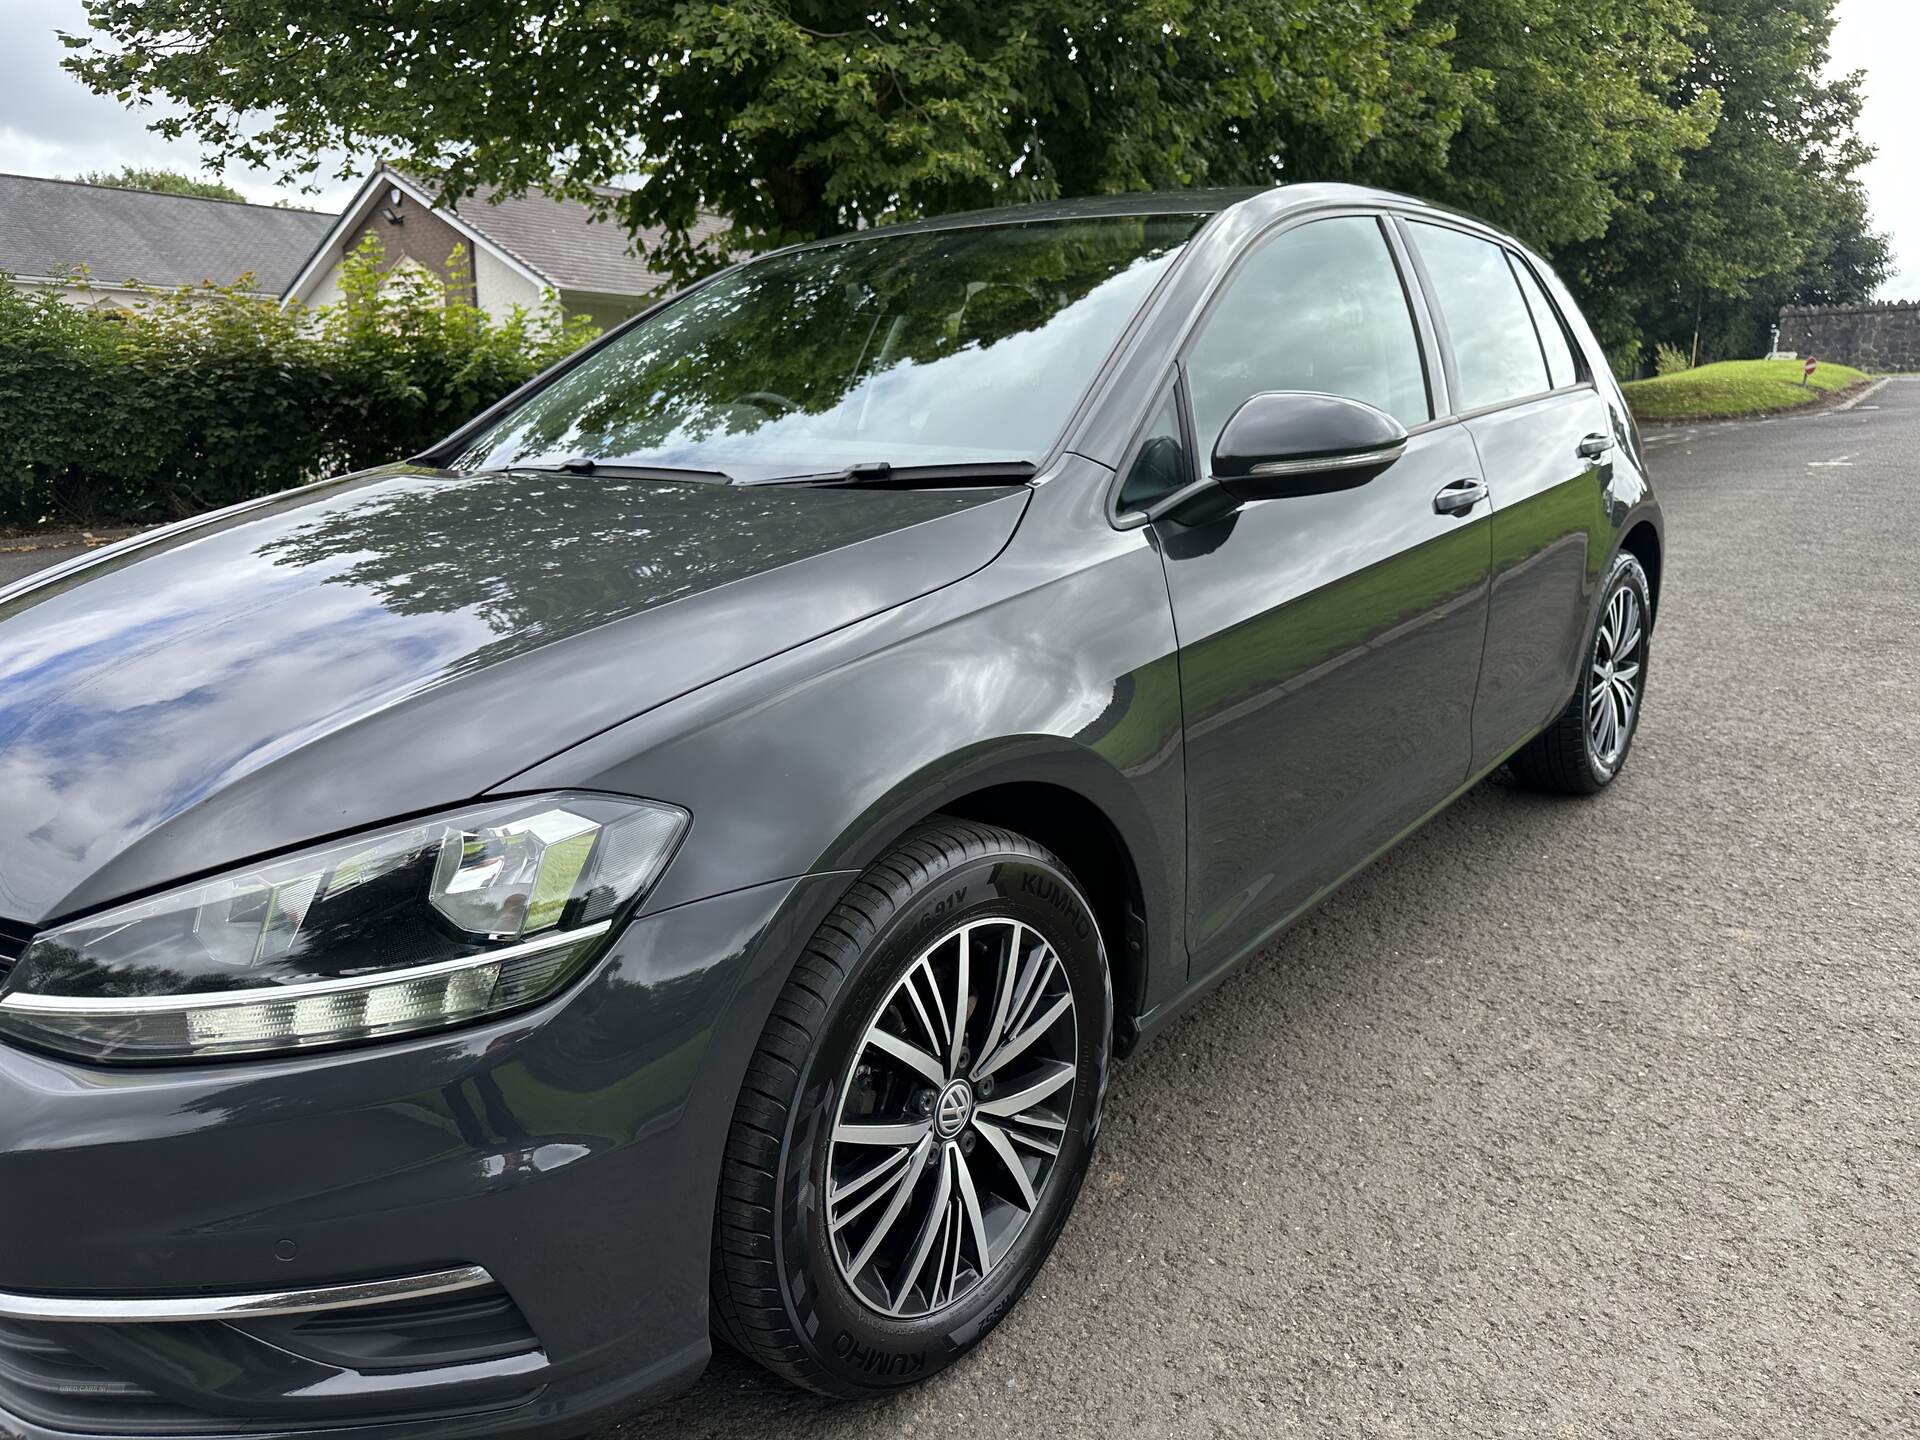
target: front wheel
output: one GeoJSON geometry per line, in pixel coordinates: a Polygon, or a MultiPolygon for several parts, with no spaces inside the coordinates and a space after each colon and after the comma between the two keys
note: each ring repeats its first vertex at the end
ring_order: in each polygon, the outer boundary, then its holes
{"type": "Polygon", "coordinates": [[[1624,552],[1615,559],[1602,594],[1601,608],[1583,647],[1580,680],[1565,712],[1511,758],[1510,767],[1516,778],[1535,789],[1574,794],[1593,794],[1612,782],[1626,761],[1640,718],[1645,691],[1650,647],[1651,599],[1646,574],[1637,557],[1624,552]]]}
{"type": "Polygon", "coordinates": [[[1044,848],[1008,831],[944,818],[919,829],[865,873],[821,926],[776,1005],[744,1083],[727,1149],[717,1214],[713,1288],[714,1321],[722,1336],[784,1377],[826,1393],[852,1398],[886,1391],[941,1370],[975,1346],[1018,1300],[1049,1252],[1081,1185],[1097,1130],[1110,1050],[1112,996],[1096,918],[1070,873],[1044,848]]]}

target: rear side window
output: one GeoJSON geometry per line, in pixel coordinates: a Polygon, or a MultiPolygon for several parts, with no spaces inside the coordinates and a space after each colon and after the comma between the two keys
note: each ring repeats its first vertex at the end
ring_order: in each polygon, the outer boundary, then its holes
{"type": "Polygon", "coordinates": [[[1420,221],[1411,225],[1454,351],[1459,392],[1454,408],[1465,411],[1503,403],[1550,389],[1546,363],[1527,305],[1502,247],[1460,231],[1420,221]]]}
{"type": "Polygon", "coordinates": [[[1378,223],[1370,217],[1341,217],[1312,222],[1281,234],[1254,251],[1213,309],[1186,362],[1197,451],[1208,458],[1227,420],[1251,395],[1269,391],[1317,391],[1370,403],[1411,427],[1431,418],[1421,357],[1405,290],[1378,223]]]}
{"type": "Polygon", "coordinates": [[[1579,378],[1575,357],[1562,320],[1530,268],[1519,257],[1510,255],[1510,260],[1535,323],[1548,368],[1550,384],[1556,389],[1574,384],[1579,378]]]}

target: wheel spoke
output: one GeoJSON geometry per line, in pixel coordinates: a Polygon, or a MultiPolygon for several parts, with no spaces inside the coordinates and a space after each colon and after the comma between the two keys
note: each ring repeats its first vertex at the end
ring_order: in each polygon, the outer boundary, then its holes
{"type": "MultiPolygon", "coordinates": [[[[837,1193],[829,1202],[829,1227],[837,1233],[864,1214],[876,1204],[892,1195],[895,1187],[903,1181],[911,1182],[917,1163],[913,1147],[903,1147],[873,1172],[894,1170],[904,1158],[907,1167],[905,1171],[893,1176],[893,1183],[877,1187],[857,1202],[843,1209],[835,1209],[846,1192],[837,1193]]],[[[846,1190],[855,1190],[867,1182],[868,1176],[863,1176],[846,1190]]]]}
{"type": "MultiPolygon", "coordinates": [[[[894,1169],[911,1151],[912,1146],[904,1145],[890,1152],[884,1159],[853,1179],[830,1187],[829,1194],[829,1209],[833,1210],[876,1180],[894,1169]]],[[[836,1225],[843,1223],[845,1218],[852,1218],[849,1214],[834,1221],[836,1225]]]]}
{"type": "Polygon", "coordinates": [[[1068,1063],[1060,1063],[1042,1079],[1020,1090],[981,1101],[976,1113],[1003,1118],[1016,1116],[1051,1096],[1073,1081],[1076,1067],[1068,1063]]]}
{"type": "Polygon", "coordinates": [[[947,1075],[939,1060],[932,1055],[907,1041],[876,1027],[867,1036],[868,1044],[908,1066],[937,1088],[945,1083],[947,1075]]]}
{"type": "Polygon", "coordinates": [[[969,977],[972,925],[963,925],[959,931],[952,1033],[948,1053],[947,1074],[950,1076],[959,1073],[961,1056],[965,1046],[970,990],[969,977]]]}
{"type": "Polygon", "coordinates": [[[1038,1199],[1022,1162],[1014,1150],[1007,1134],[996,1125],[977,1117],[973,1126],[982,1139],[994,1149],[1018,1190],[1023,1207],[1030,1212],[1038,1205],[1038,1199]]]}
{"type": "Polygon", "coordinates": [[[938,980],[934,973],[928,956],[922,956],[916,966],[916,971],[925,976],[926,985],[934,1005],[940,1027],[935,1037],[935,1051],[944,1051],[950,1042],[955,1027],[949,1018],[938,980]]]}
{"type": "Polygon", "coordinates": [[[848,1264],[849,1274],[857,1276],[864,1270],[905,1209],[919,1176],[932,1141],[930,1135],[925,1137],[914,1147],[907,1165],[892,1187],[890,1199],[859,1252],[848,1264]]]}
{"type": "Polygon", "coordinates": [[[1037,1132],[1020,1127],[1032,1124],[1049,1125],[1050,1123],[1028,1115],[1011,1117],[1018,1125],[1011,1123],[1007,1126],[1007,1133],[1013,1141],[1027,1146],[1049,1157],[1058,1156],[1063,1137],[1048,1133],[1045,1129],[1037,1132]]]}
{"type": "Polygon", "coordinates": [[[1016,922],[1011,928],[1007,949],[999,968],[994,1014],[982,1041],[981,1051],[983,1060],[999,1045],[1009,1018],[1016,984],[1022,938],[1027,933],[1026,927],[1016,922]]]}
{"type": "Polygon", "coordinates": [[[937,1050],[942,1047],[944,1035],[934,1022],[919,994],[915,981],[919,966],[909,973],[903,989],[916,1014],[933,1049],[937,1050]]]}
{"type": "Polygon", "coordinates": [[[949,1202],[953,1186],[952,1159],[958,1148],[950,1144],[943,1148],[939,1162],[935,1167],[937,1174],[935,1193],[910,1252],[905,1270],[893,1295],[890,1308],[898,1314],[917,1283],[929,1256],[951,1218],[949,1202]]]}
{"type": "Polygon", "coordinates": [[[925,1119],[879,1122],[843,1119],[836,1126],[833,1139],[837,1142],[874,1146],[911,1146],[931,1132],[931,1122],[925,1119]]]}
{"type": "Polygon", "coordinates": [[[976,1268],[983,1277],[992,1263],[983,1207],[971,1171],[971,1165],[964,1152],[957,1154],[956,1177],[958,1193],[963,1204],[976,1255],[976,1268]]]}
{"type": "Polygon", "coordinates": [[[1619,594],[1623,601],[1622,618],[1615,632],[1619,641],[1613,657],[1618,660],[1633,653],[1639,645],[1641,634],[1640,609],[1638,600],[1631,591],[1622,589],[1619,594]]]}
{"type": "Polygon", "coordinates": [[[977,1076],[983,1077],[994,1073],[1026,1051],[1072,1007],[1073,1001],[1070,991],[1061,995],[1039,1016],[1006,1041],[977,1072],[977,1076]]]}

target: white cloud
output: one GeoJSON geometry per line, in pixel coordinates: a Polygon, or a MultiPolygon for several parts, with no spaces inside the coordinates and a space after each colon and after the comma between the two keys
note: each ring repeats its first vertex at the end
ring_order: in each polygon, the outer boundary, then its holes
{"type": "MultiPolygon", "coordinates": [[[[207,175],[196,145],[168,140],[146,128],[165,111],[155,108],[129,109],[110,97],[95,95],[59,65],[68,53],[55,32],[82,33],[88,25],[80,0],[0,0],[0,172],[62,177],[131,164],[207,175]]],[[[272,173],[231,169],[218,176],[257,203],[282,201],[327,211],[343,208],[355,189],[352,183],[322,178],[317,194],[278,184],[272,173]]],[[[337,168],[340,156],[330,156],[321,176],[337,168]]]]}

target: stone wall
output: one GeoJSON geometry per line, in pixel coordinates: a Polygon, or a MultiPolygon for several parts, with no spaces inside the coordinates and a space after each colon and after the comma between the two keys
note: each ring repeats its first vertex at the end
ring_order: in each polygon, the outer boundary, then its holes
{"type": "Polygon", "coordinates": [[[1920,371],[1920,302],[1906,302],[1815,307],[1786,307],[1779,313],[1779,349],[1869,371],[1920,371]]]}

